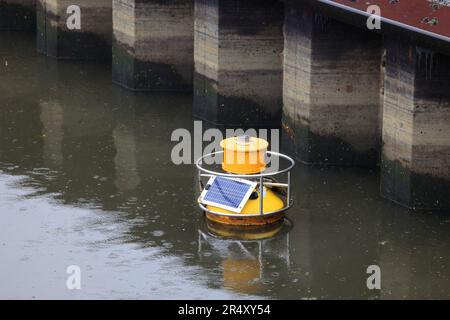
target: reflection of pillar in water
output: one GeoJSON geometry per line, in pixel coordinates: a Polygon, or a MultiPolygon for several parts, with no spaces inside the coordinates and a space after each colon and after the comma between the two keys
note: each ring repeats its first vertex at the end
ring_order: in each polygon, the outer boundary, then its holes
{"type": "Polygon", "coordinates": [[[390,212],[382,216],[379,238],[379,266],[381,270],[381,284],[380,299],[409,299],[413,298],[414,292],[414,287],[420,287],[420,284],[413,282],[414,275],[411,270],[412,262],[412,247],[418,247],[422,241],[416,242],[420,237],[420,233],[416,232],[416,236],[409,236],[409,230],[414,230],[414,216],[398,210],[400,211],[394,213],[390,212]]]}
{"type": "Polygon", "coordinates": [[[412,281],[410,269],[410,255],[408,252],[401,250],[382,250],[380,254],[381,286],[380,299],[400,299],[411,298],[411,291],[410,285],[412,281]]]}
{"type": "Polygon", "coordinates": [[[113,131],[114,144],[116,149],[116,155],[114,159],[116,174],[116,179],[115,183],[120,192],[125,192],[131,190],[137,187],[141,180],[137,169],[136,148],[136,143],[133,131],[127,125],[119,124],[113,131]]]}
{"type": "Polygon", "coordinates": [[[63,161],[62,144],[64,135],[63,128],[64,118],[62,106],[55,100],[52,100],[40,103],[41,114],[40,117],[43,127],[42,135],[44,143],[43,157],[45,165],[51,168],[60,167],[63,161]]]}
{"type": "Polygon", "coordinates": [[[448,242],[448,226],[441,221],[446,218],[445,214],[441,216],[426,214],[410,214],[406,211],[400,210],[397,215],[386,211],[383,221],[379,254],[379,264],[381,271],[381,291],[380,298],[385,299],[446,299],[450,298],[448,263],[446,257],[449,251],[448,242]]]}
{"type": "Polygon", "coordinates": [[[30,31],[35,30],[36,26],[36,5],[35,0],[0,0],[0,30],[23,30],[30,31]]]}

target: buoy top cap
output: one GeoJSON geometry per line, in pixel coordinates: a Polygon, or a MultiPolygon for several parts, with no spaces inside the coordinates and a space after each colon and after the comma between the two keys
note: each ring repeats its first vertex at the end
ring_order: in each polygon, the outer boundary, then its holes
{"type": "Polygon", "coordinates": [[[244,136],[239,136],[226,139],[221,142],[221,146],[224,150],[228,150],[242,152],[255,152],[268,149],[269,144],[266,140],[246,135],[242,135],[244,136]]]}

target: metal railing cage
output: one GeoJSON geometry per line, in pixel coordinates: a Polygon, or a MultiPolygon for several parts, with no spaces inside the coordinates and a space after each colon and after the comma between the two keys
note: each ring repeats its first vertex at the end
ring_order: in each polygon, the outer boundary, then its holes
{"type": "Polygon", "coordinates": [[[266,152],[267,156],[274,157],[287,161],[287,165],[275,171],[266,170],[257,174],[236,174],[211,170],[207,169],[203,163],[205,159],[225,154],[224,151],[219,151],[204,155],[195,162],[198,172],[198,179],[200,192],[204,191],[204,186],[203,179],[215,176],[229,178],[240,178],[258,182],[258,187],[261,195],[264,195],[264,187],[275,187],[286,190],[284,202],[285,205],[282,209],[270,212],[264,212],[264,197],[260,195],[260,212],[248,214],[226,213],[213,211],[209,209],[204,205],[198,201],[199,206],[204,212],[219,216],[238,218],[267,217],[273,216],[289,210],[293,205],[292,189],[291,182],[291,172],[295,166],[295,161],[288,156],[277,152],[269,151],[266,152]],[[284,182],[279,182],[276,178],[281,176],[285,175],[284,182]]]}

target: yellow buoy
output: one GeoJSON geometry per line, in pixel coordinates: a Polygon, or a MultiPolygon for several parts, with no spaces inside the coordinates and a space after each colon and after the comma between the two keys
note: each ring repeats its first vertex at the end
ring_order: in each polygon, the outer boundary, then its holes
{"type": "MultiPolygon", "coordinates": [[[[265,185],[263,195],[261,195],[261,185],[255,188],[252,195],[242,210],[239,214],[211,205],[207,206],[208,211],[205,216],[211,221],[231,226],[266,226],[280,221],[284,218],[285,214],[283,210],[286,206],[285,202],[280,194],[275,191],[277,189],[265,185]],[[244,215],[251,215],[248,218],[244,215]]],[[[269,145],[266,140],[249,136],[240,136],[226,139],[221,142],[221,146],[224,151],[224,157],[222,165],[222,169],[228,173],[239,175],[253,175],[262,173],[267,168],[266,155],[269,145]]],[[[260,177],[260,184],[263,180],[260,177]]]]}

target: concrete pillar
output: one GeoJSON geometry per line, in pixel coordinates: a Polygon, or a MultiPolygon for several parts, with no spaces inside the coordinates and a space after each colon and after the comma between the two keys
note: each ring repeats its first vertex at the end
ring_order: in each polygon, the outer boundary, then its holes
{"type": "Polygon", "coordinates": [[[283,106],[283,126],[288,148],[299,161],[312,164],[347,165],[375,165],[378,159],[380,135],[378,128],[379,123],[380,87],[380,71],[382,48],[380,37],[370,32],[329,19],[321,14],[299,4],[287,2],[285,10],[285,36],[283,106]]]}
{"type": "Polygon", "coordinates": [[[283,19],[283,5],[277,1],[259,0],[195,0],[195,49],[194,56],[195,64],[194,87],[194,116],[215,124],[229,126],[276,127],[280,125],[282,104],[282,61],[283,39],[282,31],[283,19]]]}
{"type": "Polygon", "coordinates": [[[112,134],[114,141],[114,145],[116,150],[116,154],[114,158],[115,170],[115,185],[120,192],[125,193],[134,190],[139,184],[141,180],[137,166],[136,141],[134,131],[133,122],[129,123],[126,121],[118,123],[112,134]]]}
{"type": "Polygon", "coordinates": [[[34,48],[33,35],[26,33],[19,36],[14,32],[0,32],[0,107],[1,111],[0,122],[0,163],[7,164],[16,164],[20,166],[13,172],[25,173],[44,166],[40,156],[42,149],[42,127],[39,120],[40,116],[39,100],[40,94],[40,89],[36,84],[39,78],[40,69],[38,59],[30,58],[30,53],[34,48]]]}
{"type": "Polygon", "coordinates": [[[36,26],[36,0],[0,0],[0,30],[35,30],[36,26]]]}
{"type": "Polygon", "coordinates": [[[111,59],[112,16],[112,0],[79,0],[75,1],[71,0],[37,0],[37,40],[38,52],[42,53],[55,58],[68,59],[94,59],[96,60],[111,59]],[[80,28],[73,27],[73,23],[74,11],[67,10],[73,5],[80,7],[80,28]]]}
{"type": "Polygon", "coordinates": [[[113,80],[117,83],[132,90],[159,90],[192,91],[194,37],[193,22],[194,0],[113,0],[113,27],[114,31],[113,52],[113,80]]]}
{"type": "Polygon", "coordinates": [[[381,190],[383,196],[410,208],[423,209],[450,210],[450,61],[450,57],[397,39],[388,38],[385,42],[386,52],[386,70],[383,127],[383,145],[381,179],[381,190]]]}

